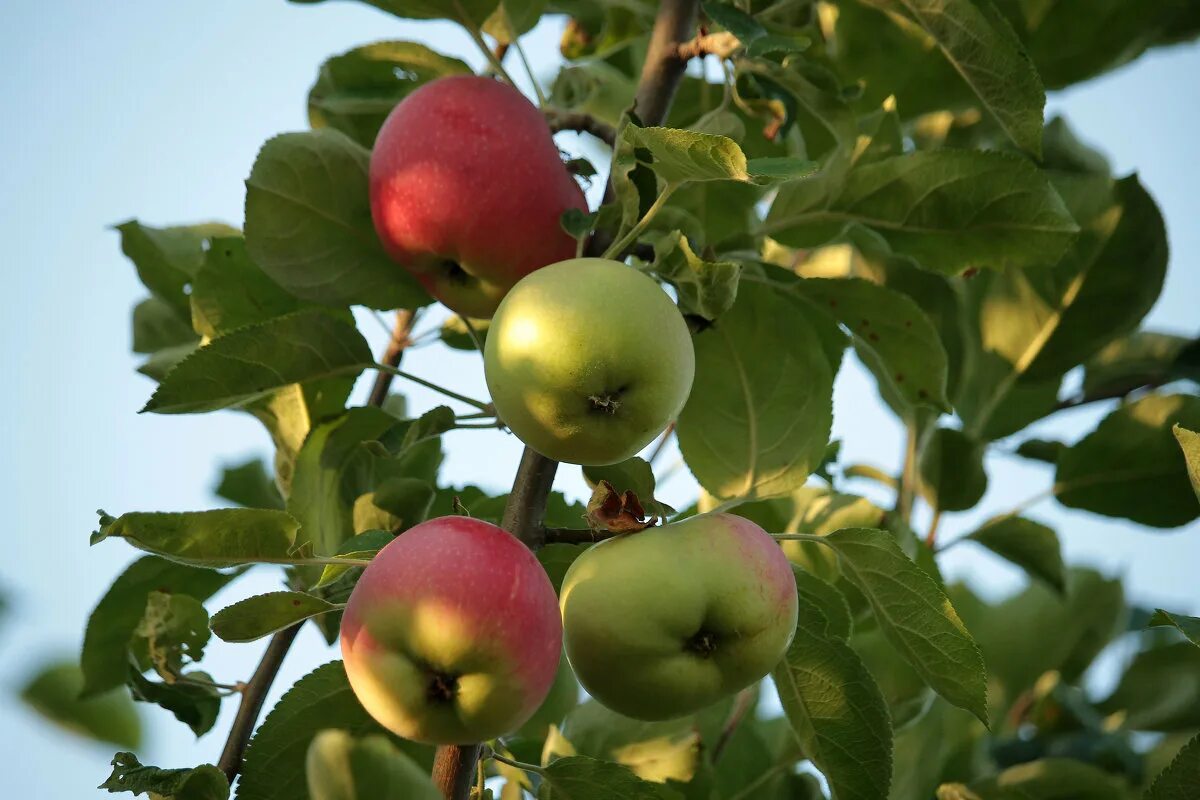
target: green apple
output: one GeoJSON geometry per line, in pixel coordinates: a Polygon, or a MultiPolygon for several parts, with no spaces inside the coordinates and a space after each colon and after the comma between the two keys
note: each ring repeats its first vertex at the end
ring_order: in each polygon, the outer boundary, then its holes
{"type": "Polygon", "coordinates": [[[677,307],[653,279],[617,261],[582,257],[547,266],[520,280],[501,303],[493,319],[485,346],[485,376],[498,416],[524,443],[551,459],[583,465],[607,465],[630,458],[648,444],[678,415],[690,392],[695,366],[691,336],[677,307]]]}
{"type": "Polygon", "coordinates": [[[566,653],[581,684],[597,701],[619,713],[641,720],[663,720],[692,713],[761,679],[780,661],[791,641],[797,621],[797,594],[791,567],[780,546],[754,522],[729,514],[705,515],[607,540],[589,549],[574,562],[564,578],[560,597],[566,653]]]}

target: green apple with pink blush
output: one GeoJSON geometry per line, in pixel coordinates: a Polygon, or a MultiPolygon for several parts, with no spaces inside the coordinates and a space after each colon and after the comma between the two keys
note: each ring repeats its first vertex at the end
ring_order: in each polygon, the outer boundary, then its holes
{"type": "Polygon", "coordinates": [[[763,678],[781,660],[794,634],[799,607],[792,568],[777,542],[753,522],[730,514],[706,514],[606,540],[577,558],[564,577],[560,598],[567,656],[582,686],[600,703],[624,715],[643,720],[663,720],[692,713],[763,678]]]}

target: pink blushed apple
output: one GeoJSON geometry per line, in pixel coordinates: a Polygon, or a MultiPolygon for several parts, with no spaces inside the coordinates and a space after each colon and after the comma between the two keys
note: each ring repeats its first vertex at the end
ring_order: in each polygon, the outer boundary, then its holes
{"type": "Polygon", "coordinates": [[[350,684],[365,709],[383,726],[401,737],[433,744],[456,744],[483,741],[520,727],[542,703],[554,680],[563,638],[555,591],[539,562],[520,541],[494,525],[467,517],[451,516],[427,521],[405,532],[382,549],[364,571],[346,606],[341,627],[341,649],[350,684]]]}
{"type": "Polygon", "coordinates": [[[454,311],[469,317],[490,318],[501,299],[520,278],[539,268],[574,256],[576,242],[560,226],[560,216],[569,209],[587,210],[583,192],[566,169],[542,114],[516,89],[486,77],[455,76],[432,81],[407,96],[393,109],[376,138],[370,165],[370,193],[374,226],[386,251],[417,278],[432,295],[454,311]]]}

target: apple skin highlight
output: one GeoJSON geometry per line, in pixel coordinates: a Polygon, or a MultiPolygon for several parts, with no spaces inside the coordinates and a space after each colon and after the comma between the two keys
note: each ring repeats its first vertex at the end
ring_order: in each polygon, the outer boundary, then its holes
{"type": "Polygon", "coordinates": [[[487,740],[521,727],[541,704],[555,680],[563,633],[554,589],[540,563],[520,541],[495,525],[468,517],[452,516],[427,521],[410,529],[383,548],[364,571],[346,606],[341,626],[341,649],[349,682],[362,705],[383,727],[404,738],[432,744],[460,744],[487,740]]]}

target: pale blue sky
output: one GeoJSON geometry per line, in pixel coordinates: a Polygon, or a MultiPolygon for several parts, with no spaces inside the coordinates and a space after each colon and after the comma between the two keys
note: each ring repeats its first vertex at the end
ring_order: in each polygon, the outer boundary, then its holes
{"type": "MultiPolygon", "coordinates": [[[[0,239],[7,242],[5,302],[0,317],[1,362],[14,379],[0,399],[4,469],[0,498],[7,524],[0,583],[14,606],[0,633],[0,740],[14,757],[0,779],[0,794],[56,800],[88,797],[106,776],[110,749],[58,734],[12,701],[11,691],[43,655],[76,652],[87,615],[108,584],[136,554],[117,541],[88,549],[97,507],[110,512],[210,508],[219,463],[267,452],[268,442],[258,425],[243,415],[137,416],[152,387],[129,352],[129,309],[144,294],[108,226],[136,215],[152,225],[218,219],[239,224],[244,180],[259,145],[272,134],[306,127],[305,95],[323,58],[383,37],[416,39],[479,64],[468,38],[450,25],[405,23],[351,2],[298,7],[279,0],[127,0],[108,4],[66,0],[5,0],[0,8],[0,103],[7,115],[0,136],[7,162],[0,183],[0,239]]],[[[1155,326],[1194,334],[1200,323],[1200,228],[1195,193],[1200,180],[1195,144],[1200,125],[1200,48],[1190,46],[1153,54],[1130,67],[1049,100],[1086,139],[1103,147],[1121,173],[1137,169],[1165,212],[1173,251],[1166,290],[1149,319],[1155,326]]],[[[1200,612],[1194,569],[1200,561],[1200,526],[1159,533],[1046,504],[1031,513],[1062,532],[1068,559],[1124,574],[1136,601],[1200,612]]],[[[878,406],[873,386],[857,367],[843,370],[838,386],[835,428],[849,459],[894,467],[901,449],[898,429],[878,406]]],[[[448,436],[447,479],[505,488],[520,452],[516,442],[500,433],[465,431],[448,436]]],[[[233,713],[231,701],[213,732],[198,743],[164,712],[150,711],[144,761],[168,767],[215,761],[233,713]]],[[[948,536],[1045,488],[1050,476],[1040,468],[996,455],[984,512],[947,519],[948,536]]],[[[430,347],[405,357],[407,369],[472,394],[485,393],[478,358],[430,347]]],[[[963,547],[946,560],[951,574],[974,576],[995,593],[1019,585],[1013,569],[963,547]]],[[[205,665],[221,681],[246,678],[261,646],[215,644],[205,665]]],[[[288,658],[274,696],[309,669],[337,656],[309,631],[288,658]]],[[[540,70],[555,56],[560,23],[549,21],[531,35],[527,44],[540,70]]],[[[276,573],[264,570],[218,597],[218,603],[276,587],[276,573]]],[[[1088,411],[1043,426],[1068,439],[1091,428],[1098,412],[1088,411]]],[[[667,497],[685,505],[693,488],[681,473],[666,485],[667,497]]],[[[575,496],[584,489],[577,468],[563,468],[558,485],[575,496]]],[[[406,388],[414,409],[426,409],[439,401],[425,390],[406,388]]],[[[384,339],[380,327],[366,317],[361,327],[377,346],[384,339]]]]}

